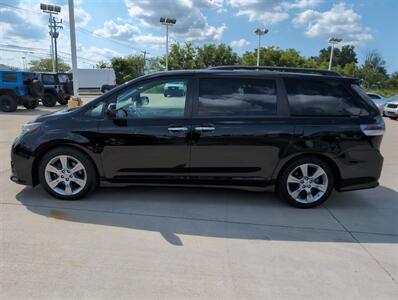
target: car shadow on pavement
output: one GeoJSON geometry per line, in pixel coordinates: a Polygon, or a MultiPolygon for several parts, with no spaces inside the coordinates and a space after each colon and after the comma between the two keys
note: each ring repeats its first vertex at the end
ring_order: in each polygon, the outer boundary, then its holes
{"type": "Polygon", "coordinates": [[[178,246],[184,245],[181,236],[188,235],[251,240],[278,240],[285,241],[357,243],[357,234],[363,243],[398,243],[398,192],[386,187],[379,187],[373,190],[341,193],[335,192],[326,204],[314,209],[298,209],[288,206],[285,202],[278,199],[274,193],[266,192],[251,192],[227,189],[146,187],[102,188],[82,201],[64,201],[56,200],[47,194],[39,186],[34,188],[26,187],[16,195],[16,199],[30,211],[36,214],[66,222],[77,222],[158,232],[171,244],[178,246]]]}

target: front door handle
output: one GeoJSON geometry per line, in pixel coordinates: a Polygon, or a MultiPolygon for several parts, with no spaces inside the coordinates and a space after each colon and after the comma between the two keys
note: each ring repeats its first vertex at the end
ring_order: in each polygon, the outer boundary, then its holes
{"type": "Polygon", "coordinates": [[[215,131],[215,127],[209,126],[198,126],[200,127],[195,127],[195,131],[200,132],[211,132],[215,131]]]}
{"type": "Polygon", "coordinates": [[[186,127],[169,127],[168,130],[170,132],[188,132],[188,128],[186,127]]]}

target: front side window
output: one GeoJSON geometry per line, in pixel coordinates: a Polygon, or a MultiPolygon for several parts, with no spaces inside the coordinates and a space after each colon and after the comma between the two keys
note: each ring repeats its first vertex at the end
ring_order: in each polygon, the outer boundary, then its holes
{"type": "Polygon", "coordinates": [[[243,78],[211,78],[207,79],[200,79],[199,90],[198,116],[264,116],[276,114],[277,103],[276,88],[275,80],[243,78]]]}
{"type": "Polygon", "coordinates": [[[17,73],[13,72],[4,72],[3,75],[3,82],[17,82],[17,73]]]}
{"type": "Polygon", "coordinates": [[[291,114],[299,116],[344,116],[359,115],[361,109],[354,99],[341,82],[337,81],[309,80],[287,78],[289,79],[284,79],[288,96],[291,114]]]}
{"type": "Polygon", "coordinates": [[[165,80],[163,81],[158,81],[136,85],[124,91],[116,97],[116,101],[117,117],[120,118],[167,118],[184,117],[186,99],[187,81],[183,80],[165,80]]]}

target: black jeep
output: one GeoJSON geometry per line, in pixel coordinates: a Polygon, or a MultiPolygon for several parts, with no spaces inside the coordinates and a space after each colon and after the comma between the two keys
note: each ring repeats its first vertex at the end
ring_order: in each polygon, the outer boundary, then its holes
{"type": "Polygon", "coordinates": [[[39,76],[44,85],[44,98],[42,99],[42,103],[44,106],[51,107],[55,106],[57,102],[62,105],[66,105],[70,97],[73,92],[73,85],[72,74],[66,73],[40,73],[39,76]]]}

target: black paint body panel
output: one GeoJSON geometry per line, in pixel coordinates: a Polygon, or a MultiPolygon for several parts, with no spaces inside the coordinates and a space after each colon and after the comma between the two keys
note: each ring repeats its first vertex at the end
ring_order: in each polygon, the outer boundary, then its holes
{"type": "MultiPolygon", "coordinates": [[[[112,183],[122,183],[197,184],[202,185],[262,187],[274,185],[280,172],[289,161],[303,155],[313,155],[323,158],[331,165],[336,177],[336,189],[343,190],[377,187],[382,167],[383,158],[379,150],[382,137],[378,136],[373,137],[365,136],[360,128],[360,124],[371,124],[375,117],[372,113],[362,117],[296,117],[290,115],[282,80],[283,76],[298,76],[289,74],[262,75],[258,72],[235,72],[215,71],[201,72],[187,71],[185,72],[168,72],[145,76],[118,87],[78,109],[70,111],[62,111],[49,115],[40,117],[35,121],[42,123],[38,130],[19,136],[13,144],[11,153],[12,169],[11,179],[18,183],[29,185],[39,184],[37,172],[40,159],[45,153],[54,147],[65,146],[75,147],[86,153],[96,166],[100,180],[112,183]],[[278,81],[278,115],[263,117],[196,118],[197,89],[198,79],[204,76],[224,76],[267,77],[272,76],[278,81]],[[104,115],[98,118],[85,114],[89,109],[102,101],[106,103],[115,95],[138,82],[160,78],[175,78],[189,79],[185,116],[181,118],[144,119],[128,120],[121,122],[110,119],[104,115]],[[174,133],[168,131],[169,126],[185,126],[188,132],[174,133]],[[212,126],[216,129],[211,132],[198,132],[194,129],[199,126],[212,126]]],[[[342,80],[337,77],[330,80],[342,80]]]]}

